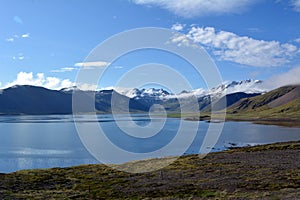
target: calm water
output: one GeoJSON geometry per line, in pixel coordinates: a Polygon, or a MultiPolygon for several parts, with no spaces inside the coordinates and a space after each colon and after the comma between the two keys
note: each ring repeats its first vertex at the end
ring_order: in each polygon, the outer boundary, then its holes
{"type": "MultiPolygon", "coordinates": [[[[62,167],[84,164],[88,164],[99,163],[86,149],[82,143],[76,129],[72,116],[67,115],[65,116],[0,116],[0,172],[10,172],[23,169],[41,168],[62,167]]],[[[82,127],[89,133],[98,131],[93,129],[94,125],[100,125],[108,138],[116,145],[122,149],[139,154],[154,151],[170,143],[175,136],[180,123],[180,119],[169,119],[165,122],[164,127],[159,133],[148,138],[139,138],[126,135],[117,125],[111,115],[100,115],[96,120],[88,116],[82,116],[76,120],[80,121],[77,125],[82,127]]],[[[217,143],[214,147],[206,147],[218,151],[222,150],[234,143],[240,146],[270,143],[284,141],[300,140],[300,128],[289,128],[267,125],[258,125],[246,122],[226,122],[217,143]]],[[[184,152],[189,153],[198,153],[209,124],[205,122],[199,122],[199,123],[197,134],[189,148],[184,152]]],[[[135,115],[132,120],[141,127],[146,127],[150,122],[149,116],[135,115]]],[[[178,145],[160,153],[159,156],[175,155],[187,147],[178,145]]],[[[127,127],[133,126],[129,122],[128,116],[121,115],[116,119],[127,127]]],[[[163,119],[157,118],[152,121],[154,127],[161,125],[163,119]]],[[[126,162],[128,159],[121,156],[111,162],[126,162]]],[[[183,131],[188,137],[191,131],[186,127],[183,131]]],[[[185,122],[192,127],[197,122],[185,122]]],[[[138,159],[145,158],[145,155],[141,155],[138,159]]],[[[109,155],[109,151],[104,153],[109,155]]],[[[184,137],[181,142],[184,143],[184,137]]]]}

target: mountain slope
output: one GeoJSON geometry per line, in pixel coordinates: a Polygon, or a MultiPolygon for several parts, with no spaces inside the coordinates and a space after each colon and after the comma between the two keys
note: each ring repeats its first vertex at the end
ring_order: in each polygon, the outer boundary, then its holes
{"type": "Polygon", "coordinates": [[[273,108],[283,105],[300,97],[300,87],[297,87],[295,88],[286,94],[269,103],[268,106],[272,108],[273,108]]]}
{"type": "Polygon", "coordinates": [[[214,110],[222,110],[228,107],[229,107],[237,102],[242,99],[247,98],[254,97],[259,95],[261,95],[257,93],[249,94],[241,92],[236,92],[238,93],[234,93],[226,95],[219,100],[213,104],[214,108],[214,110]]]}
{"type": "Polygon", "coordinates": [[[268,104],[287,94],[297,87],[298,86],[286,86],[271,91],[265,94],[255,97],[243,99],[236,103],[231,107],[229,108],[233,111],[240,112],[249,111],[260,111],[265,109],[269,109],[269,108],[268,104]]]}
{"type": "Polygon", "coordinates": [[[267,119],[272,118],[283,119],[281,120],[288,119],[292,119],[299,120],[300,114],[300,86],[286,86],[274,90],[262,95],[255,97],[242,99],[227,109],[228,113],[238,116],[246,116],[258,118],[263,118],[267,119]]]}
{"type": "Polygon", "coordinates": [[[144,111],[144,112],[149,110],[149,106],[138,101],[139,100],[129,98],[113,90],[102,90],[97,92],[96,93],[95,99],[96,103],[96,107],[97,111],[104,112],[104,113],[111,112],[112,105],[113,105],[116,112],[127,112],[126,108],[129,108],[129,111],[133,112],[144,111]]]}
{"type": "Polygon", "coordinates": [[[71,94],[68,94],[57,91],[47,89],[40,87],[30,86],[26,85],[24,86],[16,86],[2,90],[0,94],[0,113],[3,114],[68,114],[72,113],[72,98],[71,94]]]}
{"type": "Polygon", "coordinates": [[[272,115],[285,116],[289,116],[291,117],[300,119],[300,98],[298,98],[296,99],[291,101],[283,105],[273,108],[266,110],[263,113],[270,116],[272,115]]]}

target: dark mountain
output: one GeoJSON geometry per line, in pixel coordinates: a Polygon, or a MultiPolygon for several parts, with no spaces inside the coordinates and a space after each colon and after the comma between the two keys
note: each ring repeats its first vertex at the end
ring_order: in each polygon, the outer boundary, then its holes
{"type": "Polygon", "coordinates": [[[149,110],[150,106],[151,105],[145,104],[144,104],[136,99],[129,98],[125,96],[120,94],[117,92],[113,90],[103,90],[96,92],[96,107],[97,111],[104,112],[111,112],[111,110],[113,104],[115,110],[114,111],[119,113],[126,112],[127,112],[126,108],[129,108],[130,113],[131,112],[136,112],[143,111],[145,112],[149,110]]]}
{"type": "Polygon", "coordinates": [[[126,112],[124,108],[128,108],[129,104],[129,111],[133,112],[144,111],[149,111],[149,106],[141,103],[134,99],[131,99],[112,90],[103,90],[98,92],[88,91],[82,91],[75,88],[71,90],[64,89],[59,91],[46,89],[47,88],[25,85],[23,86],[15,86],[0,91],[0,114],[29,114],[33,115],[42,114],[72,114],[72,97],[77,98],[76,102],[76,112],[84,113],[97,111],[98,112],[107,113],[111,112],[111,104],[114,104],[116,112],[126,112]],[[112,101],[112,96],[114,100],[112,101]]]}
{"type": "Polygon", "coordinates": [[[0,113],[3,114],[67,114],[72,113],[72,98],[71,94],[68,94],[58,91],[51,90],[40,87],[30,86],[26,85],[24,86],[16,86],[2,90],[0,93],[0,113]]]}

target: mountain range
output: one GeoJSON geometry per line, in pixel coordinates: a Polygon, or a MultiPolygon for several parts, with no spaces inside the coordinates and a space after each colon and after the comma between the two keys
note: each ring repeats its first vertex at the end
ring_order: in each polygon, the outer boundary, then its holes
{"type": "Polygon", "coordinates": [[[180,101],[185,107],[194,107],[194,101],[190,101],[192,96],[196,97],[199,105],[198,111],[210,111],[212,106],[217,110],[221,111],[226,108],[229,114],[239,115],[243,113],[254,113],[259,112],[269,116],[273,113],[290,114],[300,113],[300,86],[288,86],[269,91],[263,90],[261,86],[262,82],[257,80],[247,80],[239,82],[235,81],[222,84],[214,88],[208,89],[198,89],[191,91],[184,91],[178,94],[173,94],[163,89],[157,89],[153,88],[147,89],[123,89],[111,90],[89,91],[82,91],[75,87],[58,90],[51,90],[41,87],[25,85],[18,85],[6,89],[0,90],[0,114],[7,115],[30,114],[28,115],[61,114],[72,114],[72,95],[76,95],[79,99],[77,107],[77,112],[85,113],[89,112],[108,113],[112,113],[112,103],[118,112],[125,112],[128,107],[130,112],[148,112],[151,107],[156,104],[162,105],[168,113],[180,113],[180,101]],[[93,106],[88,106],[86,102],[92,102],[93,106]]]}
{"type": "Polygon", "coordinates": [[[147,89],[139,89],[135,88],[131,89],[116,89],[117,92],[130,98],[134,98],[138,99],[145,98],[152,98],[164,100],[164,99],[179,98],[187,98],[191,96],[201,97],[206,96],[212,96],[219,97],[224,96],[227,94],[237,93],[240,92],[249,94],[262,93],[266,92],[262,85],[263,82],[259,80],[253,80],[249,79],[249,80],[226,82],[215,87],[207,90],[201,88],[190,91],[183,91],[178,94],[169,93],[167,90],[151,88],[147,89]]]}

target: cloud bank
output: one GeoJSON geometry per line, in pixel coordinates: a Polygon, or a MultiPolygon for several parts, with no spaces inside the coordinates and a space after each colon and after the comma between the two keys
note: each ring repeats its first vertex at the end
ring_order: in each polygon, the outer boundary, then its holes
{"type": "Polygon", "coordinates": [[[11,86],[18,85],[30,85],[44,87],[50,89],[57,90],[74,86],[74,82],[73,84],[69,79],[62,79],[55,77],[47,77],[42,73],[38,73],[35,75],[31,72],[19,72],[17,76],[16,80],[13,81],[5,85],[4,88],[13,87],[11,86]]]}
{"type": "Polygon", "coordinates": [[[218,15],[235,13],[239,13],[247,8],[257,2],[256,0],[132,0],[135,4],[155,6],[160,8],[165,9],[177,15],[182,17],[189,18],[198,16],[211,15],[218,15]]]}
{"type": "Polygon", "coordinates": [[[258,67],[270,67],[281,66],[285,64],[290,62],[299,52],[298,47],[294,45],[286,43],[281,43],[278,41],[272,41],[258,40],[250,37],[244,36],[240,36],[234,33],[225,31],[217,31],[212,27],[192,27],[186,35],[189,38],[193,41],[204,46],[214,54],[218,59],[225,61],[229,61],[244,65],[258,67]]]}
{"type": "Polygon", "coordinates": [[[263,87],[267,88],[268,89],[274,89],[282,86],[291,85],[296,85],[300,84],[300,66],[299,66],[292,69],[285,73],[278,75],[274,76],[267,80],[263,83],[263,87]]]}

